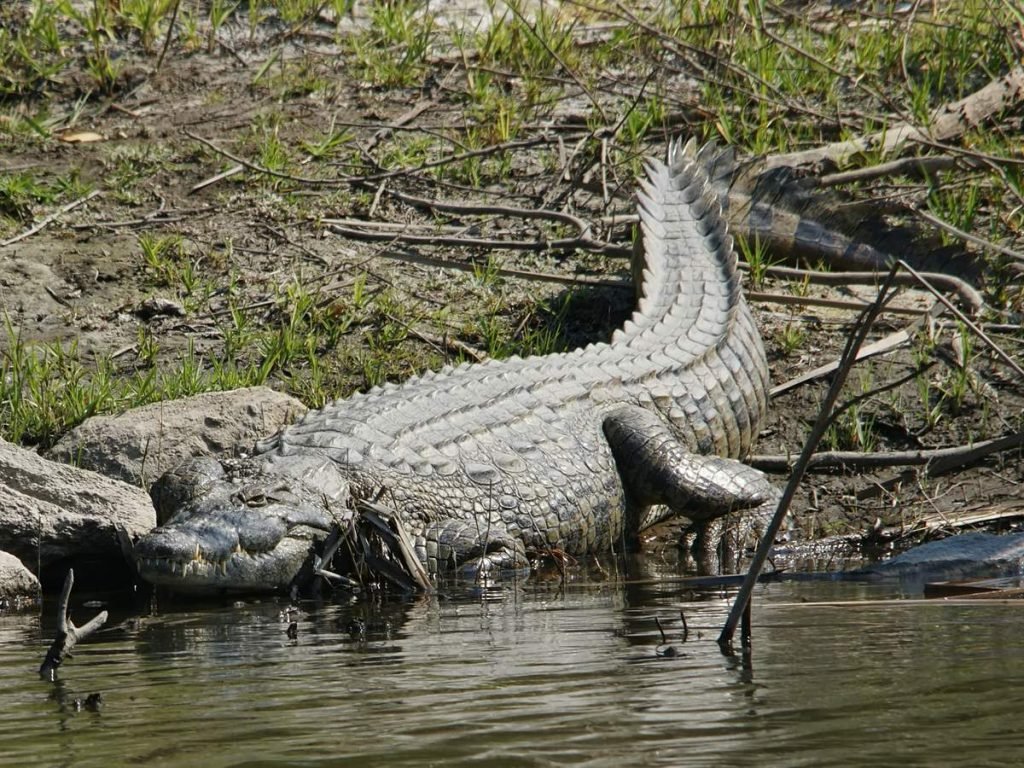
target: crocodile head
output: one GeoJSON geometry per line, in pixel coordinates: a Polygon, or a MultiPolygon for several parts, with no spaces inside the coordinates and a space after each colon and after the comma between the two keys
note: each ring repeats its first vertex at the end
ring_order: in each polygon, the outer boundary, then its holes
{"type": "Polygon", "coordinates": [[[134,554],[138,575],[151,583],[193,593],[262,592],[286,589],[306,561],[314,541],[324,536],[337,521],[328,503],[341,497],[344,481],[328,462],[292,462],[297,472],[279,473],[266,463],[253,460],[232,464],[230,475],[221,463],[209,458],[191,459],[165,475],[154,485],[153,496],[162,524],[135,543],[134,554]]]}

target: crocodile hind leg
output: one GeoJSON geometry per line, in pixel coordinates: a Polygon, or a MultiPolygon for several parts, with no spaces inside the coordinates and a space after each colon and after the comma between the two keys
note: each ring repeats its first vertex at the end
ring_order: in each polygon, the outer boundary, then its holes
{"type": "Polygon", "coordinates": [[[484,575],[517,576],[524,577],[529,573],[529,563],[523,542],[512,536],[499,525],[479,524],[475,521],[453,519],[429,524],[422,535],[416,539],[415,547],[417,554],[432,576],[446,573],[455,574],[462,578],[474,580],[484,575]]]}
{"type": "Polygon", "coordinates": [[[659,505],[668,511],[664,515],[639,517],[631,521],[634,535],[671,514],[684,516],[693,521],[692,530],[696,533],[695,554],[702,569],[717,570],[717,556],[720,543],[726,552],[735,547],[737,538],[751,539],[767,525],[777,506],[780,493],[762,473],[736,460],[717,456],[696,454],[688,450],[657,415],[641,407],[623,407],[605,417],[603,427],[631,503],[641,509],[659,505]],[[729,533],[722,524],[723,518],[739,512],[741,534],[729,533]]]}

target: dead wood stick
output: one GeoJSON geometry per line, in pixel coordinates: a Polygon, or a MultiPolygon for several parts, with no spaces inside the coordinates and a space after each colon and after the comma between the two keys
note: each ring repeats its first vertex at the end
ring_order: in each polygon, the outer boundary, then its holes
{"type": "Polygon", "coordinates": [[[453,164],[480,157],[489,157],[505,151],[528,148],[552,143],[552,139],[545,137],[510,141],[481,148],[448,155],[435,160],[425,161],[413,167],[390,170],[384,170],[357,178],[361,182],[371,182],[375,183],[396,177],[415,174],[422,171],[453,164]]]}
{"type": "MultiPolygon", "coordinates": [[[[777,304],[787,306],[797,306],[818,307],[848,310],[856,312],[862,311],[870,305],[866,302],[805,296],[799,296],[753,291],[746,291],[748,301],[759,303],[777,304]]],[[[926,314],[925,310],[903,307],[890,306],[885,308],[884,313],[892,315],[911,317],[919,317],[926,314]]]]}
{"type": "Polygon", "coordinates": [[[931,124],[923,128],[901,122],[886,130],[861,137],[807,150],[769,156],[765,160],[765,168],[806,166],[828,161],[841,164],[857,153],[881,151],[884,156],[900,151],[908,145],[922,141],[945,141],[958,136],[971,127],[982,124],[1020,101],[1024,96],[1024,66],[1018,66],[1003,76],[992,81],[974,93],[960,100],[942,105],[933,113],[931,124]]]}
{"type": "Polygon", "coordinates": [[[1020,265],[1024,265],[1024,254],[984,239],[958,228],[920,208],[915,208],[914,211],[919,217],[963,241],[973,243],[981,248],[1007,256],[1020,265]]]}
{"type": "Polygon", "coordinates": [[[386,315],[390,321],[403,326],[409,333],[427,344],[444,353],[452,352],[464,355],[475,362],[483,362],[489,358],[487,353],[448,335],[440,336],[418,329],[405,323],[392,315],[386,315]]]}
{"type": "MultiPolygon", "coordinates": [[[[634,287],[631,279],[590,277],[586,275],[564,275],[499,267],[493,270],[495,274],[509,278],[566,285],[581,285],[633,291],[634,287]]],[[[813,306],[861,312],[869,305],[865,302],[753,291],[746,291],[748,300],[761,303],[774,303],[786,305],[813,306]]],[[[378,255],[420,265],[471,272],[480,266],[474,261],[467,262],[431,257],[413,251],[389,249],[380,251],[378,255]]],[[[885,307],[886,314],[920,317],[928,312],[924,310],[899,307],[885,307]]],[[[876,282],[874,273],[826,273],[831,277],[840,277],[845,274],[854,275],[849,279],[841,282],[848,284],[858,282],[856,275],[864,275],[864,283],[871,284],[876,282]]],[[[822,274],[803,270],[791,270],[798,273],[810,275],[811,282],[815,282],[815,274],[822,274]]],[[[783,268],[767,267],[769,273],[783,268]]]]}
{"type": "MultiPolygon", "coordinates": [[[[857,471],[882,467],[913,466],[925,465],[927,474],[933,476],[974,463],[992,454],[1024,447],[1024,431],[1014,434],[966,445],[937,449],[882,452],[830,451],[813,454],[808,463],[808,469],[829,470],[848,470],[857,471]]],[[[766,472],[788,472],[793,465],[792,456],[774,455],[755,455],[746,460],[749,465],[766,472]]]]}
{"type": "MultiPolygon", "coordinates": [[[[767,276],[789,279],[806,279],[810,282],[823,285],[848,285],[853,284],[876,285],[881,277],[880,273],[867,271],[827,272],[780,266],[769,266],[764,269],[767,276]]],[[[933,284],[957,293],[964,305],[974,312],[980,312],[985,306],[984,300],[979,291],[962,279],[955,276],[943,273],[928,272],[918,274],[933,284]]],[[[903,286],[916,285],[920,282],[915,275],[898,273],[893,284],[903,286]]],[[[741,263],[741,269],[750,269],[746,264],[741,263]]]]}
{"type": "Polygon", "coordinates": [[[413,235],[356,229],[330,224],[329,229],[333,232],[350,238],[371,241],[381,241],[398,242],[409,244],[448,247],[480,248],[488,250],[548,251],[568,251],[581,249],[596,253],[625,256],[632,252],[629,248],[586,237],[526,240],[511,240],[465,237],[455,237],[435,235],[413,235]]]}
{"type": "Polygon", "coordinates": [[[181,0],[175,0],[165,39],[156,63],[153,70],[152,75],[155,76],[160,70],[168,49],[179,10],[181,0]]]}
{"type": "MultiPolygon", "coordinates": [[[[371,152],[385,139],[398,130],[409,130],[420,131],[424,130],[417,119],[427,111],[438,106],[439,91],[448,84],[456,70],[452,68],[448,74],[417,103],[401,115],[392,123],[380,126],[371,138],[366,147],[366,152],[371,152]],[[418,124],[411,127],[408,126],[416,120],[418,124]]],[[[339,121],[339,124],[357,127],[362,127],[356,123],[344,123],[339,121]]]]}
{"type": "MultiPolygon", "coordinates": [[[[770,390],[769,397],[774,398],[805,384],[831,374],[838,369],[841,361],[834,361],[803,374],[775,387],[770,390]]],[[[861,349],[858,354],[857,361],[888,352],[908,342],[911,337],[907,329],[901,329],[876,342],[861,349]]]]}
{"type": "Polygon", "coordinates": [[[189,190],[189,195],[201,190],[218,182],[243,172],[246,167],[241,164],[236,164],[230,168],[213,176],[201,181],[194,185],[189,190]]]}
{"type": "MultiPolygon", "coordinates": [[[[904,328],[896,331],[877,341],[860,349],[856,357],[858,361],[889,352],[908,342],[912,339],[912,335],[920,325],[920,321],[916,321],[904,328]]],[[[831,374],[838,369],[842,363],[840,359],[816,368],[792,379],[771,389],[769,395],[772,399],[802,385],[831,374]]],[[[927,313],[922,313],[934,318],[941,314],[942,305],[936,302],[927,313]]]]}
{"type": "Polygon", "coordinates": [[[378,184],[382,181],[397,177],[413,175],[421,171],[454,163],[467,159],[496,154],[505,150],[527,148],[552,142],[552,140],[544,137],[514,141],[448,156],[432,161],[427,161],[415,167],[381,171],[365,175],[345,175],[330,179],[320,179],[281,172],[244,159],[220,147],[213,142],[184,128],[184,134],[207,147],[216,153],[234,162],[236,166],[198,183],[190,189],[190,194],[246,169],[269,176],[305,185],[324,187],[336,187],[352,185],[378,184]]]}
{"type": "Polygon", "coordinates": [[[68,616],[68,605],[74,581],[73,569],[69,569],[62,590],[58,606],[58,633],[50,647],[39,670],[40,676],[51,681],[55,678],[57,668],[63,663],[64,659],[71,656],[71,651],[79,641],[83,640],[102,626],[107,620],[107,611],[102,611],[80,628],[75,626],[68,616]]]}
{"type": "Polygon", "coordinates": [[[874,302],[860,317],[857,324],[847,340],[839,367],[821,407],[817,418],[791,474],[774,515],[762,537],[745,578],[737,594],[718,640],[723,653],[732,653],[732,640],[737,626],[747,613],[751,595],[811,458],[825,432],[834,419],[834,407],[860,349],[889,296],[898,265],[894,263],[874,302]]]}
{"type": "Polygon", "coordinates": [[[957,308],[921,274],[917,272],[903,260],[901,259],[896,262],[917,279],[922,286],[927,290],[962,322],[987,346],[1002,360],[1024,379],[1024,370],[998,345],[979,327],[957,308]]]}
{"type": "MultiPolygon", "coordinates": [[[[382,568],[384,575],[403,586],[407,586],[407,580],[424,592],[431,593],[433,589],[426,571],[416,555],[411,541],[398,514],[389,507],[366,499],[357,501],[357,508],[361,515],[381,533],[393,553],[398,555],[405,570],[406,581],[400,578],[389,568],[382,568]]],[[[374,564],[380,568],[387,561],[376,559],[374,564]]]]}
{"type": "Polygon", "coordinates": [[[102,190],[97,189],[78,199],[64,206],[57,211],[45,217],[32,227],[24,232],[8,239],[0,242],[0,247],[11,245],[27,238],[37,233],[59,218],[61,216],[99,195],[102,194],[102,190]]]}
{"type": "Polygon", "coordinates": [[[883,177],[899,175],[908,175],[921,176],[962,166],[976,166],[982,163],[950,155],[904,157],[870,166],[824,175],[812,180],[816,187],[828,187],[872,180],[883,177]]]}
{"type": "Polygon", "coordinates": [[[590,222],[572,214],[552,209],[534,209],[473,203],[458,203],[450,201],[418,197],[398,192],[390,192],[391,196],[411,205],[444,212],[478,216],[493,216],[509,218],[534,219],[553,221],[569,224],[575,228],[581,237],[588,236],[592,229],[590,222]]]}
{"type": "MultiPolygon", "coordinates": [[[[205,146],[217,154],[227,158],[242,167],[269,176],[307,185],[328,187],[345,185],[361,179],[358,177],[344,177],[332,179],[317,179],[292,175],[273,170],[261,165],[245,160],[222,148],[213,142],[186,129],[181,129],[185,135],[205,146]]],[[[208,179],[192,188],[190,193],[240,171],[236,168],[232,168],[222,173],[208,179]]]]}

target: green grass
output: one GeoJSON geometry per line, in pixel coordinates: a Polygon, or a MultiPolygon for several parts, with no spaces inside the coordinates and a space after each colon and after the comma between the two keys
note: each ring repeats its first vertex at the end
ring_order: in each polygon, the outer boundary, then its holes
{"type": "Polygon", "coordinates": [[[362,77],[375,86],[401,88],[420,84],[427,71],[427,58],[435,33],[433,18],[421,10],[419,4],[408,0],[396,0],[395,2],[373,3],[369,8],[371,23],[366,31],[352,36],[347,41],[362,77]]]}
{"type": "Polygon", "coordinates": [[[223,365],[210,365],[190,346],[174,371],[161,372],[152,363],[157,353],[152,340],[140,332],[140,359],[143,364],[138,370],[127,372],[118,369],[111,357],[89,358],[80,353],[77,343],[32,344],[26,341],[5,317],[5,350],[0,360],[0,421],[3,437],[9,441],[47,446],[68,430],[93,415],[119,411],[157,401],[178,398],[206,391],[235,388],[256,383],[250,372],[223,365]]]}

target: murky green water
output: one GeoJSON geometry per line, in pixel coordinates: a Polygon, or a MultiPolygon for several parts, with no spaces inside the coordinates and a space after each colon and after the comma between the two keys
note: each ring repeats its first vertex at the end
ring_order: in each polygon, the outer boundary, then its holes
{"type": "MultiPolygon", "coordinates": [[[[688,592],[665,576],[653,582],[556,588],[537,583],[494,596],[393,602],[379,606],[306,603],[297,616],[298,637],[289,640],[279,600],[167,609],[81,646],[54,686],[35,674],[53,632],[53,604],[47,604],[42,622],[32,615],[0,616],[0,763],[7,765],[461,765],[944,765],[1014,765],[1024,751],[1024,604],[882,603],[892,589],[851,584],[771,584],[755,593],[754,646],[749,665],[721,655],[715,640],[729,606],[721,592],[688,592]],[[677,657],[661,657],[655,616],[676,636],[677,657]],[[73,701],[96,691],[104,697],[100,711],[77,711],[73,701]],[[690,640],[678,643],[680,608],[688,617],[690,640]]],[[[110,621],[123,621],[128,614],[115,611],[110,621]]],[[[81,621],[94,611],[75,609],[81,621]]]]}

